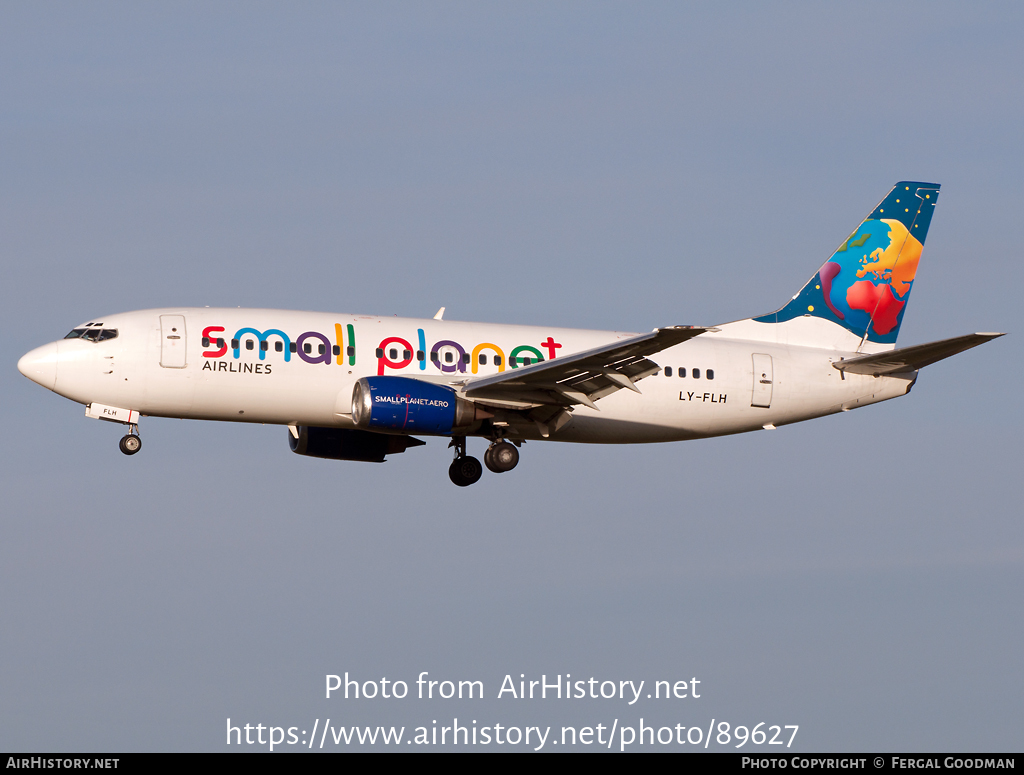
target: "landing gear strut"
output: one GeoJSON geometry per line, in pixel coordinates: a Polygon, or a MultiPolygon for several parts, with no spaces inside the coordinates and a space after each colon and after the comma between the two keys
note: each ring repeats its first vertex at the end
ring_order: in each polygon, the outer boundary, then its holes
{"type": "Polygon", "coordinates": [[[133,455],[140,451],[142,444],[141,439],[138,433],[138,426],[134,424],[129,426],[129,434],[122,437],[119,443],[119,447],[121,452],[126,455],[133,455]]]}
{"type": "Polygon", "coordinates": [[[491,445],[484,454],[484,462],[488,469],[495,473],[501,473],[509,471],[516,467],[519,461],[519,453],[515,445],[507,441],[501,441],[491,445]]]}
{"type": "Polygon", "coordinates": [[[482,474],[482,467],[479,460],[466,454],[466,440],[465,436],[453,437],[450,446],[455,447],[455,459],[449,469],[449,476],[452,482],[458,486],[463,487],[468,486],[478,481],[482,474]]]}

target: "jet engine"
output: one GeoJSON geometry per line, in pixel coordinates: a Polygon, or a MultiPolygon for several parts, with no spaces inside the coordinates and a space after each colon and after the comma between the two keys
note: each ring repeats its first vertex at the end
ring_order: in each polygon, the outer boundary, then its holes
{"type": "Polygon", "coordinates": [[[339,460],[350,460],[370,462],[384,462],[385,455],[404,452],[407,448],[424,445],[424,441],[408,436],[398,436],[340,428],[298,426],[298,439],[289,432],[289,444],[293,452],[300,455],[339,460]]]}
{"type": "Polygon", "coordinates": [[[477,421],[494,416],[472,402],[460,397],[455,390],[449,387],[411,378],[390,376],[362,377],[354,386],[352,408],[354,422],[358,427],[386,432],[415,433],[435,435],[448,435],[466,430],[477,421]]]}

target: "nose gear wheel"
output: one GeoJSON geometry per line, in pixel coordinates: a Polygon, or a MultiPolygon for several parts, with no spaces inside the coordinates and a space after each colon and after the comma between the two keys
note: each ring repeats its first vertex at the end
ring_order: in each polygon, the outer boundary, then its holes
{"type": "Polygon", "coordinates": [[[119,447],[121,452],[126,455],[133,455],[140,451],[142,444],[141,439],[138,435],[132,434],[123,436],[119,443],[119,447]]]}

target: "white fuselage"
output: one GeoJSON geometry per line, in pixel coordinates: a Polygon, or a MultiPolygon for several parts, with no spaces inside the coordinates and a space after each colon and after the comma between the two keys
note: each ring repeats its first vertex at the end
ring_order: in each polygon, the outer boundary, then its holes
{"type": "MultiPolygon", "coordinates": [[[[125,408],[149,416],[266,423],[297,426],[353,427],[351,403],[354,383],[363,376],[404,376],[452,385],[527,364],[593,348],[636,335],[629,333],[256,309],[179,308],[125,313],[102,318],[103,329],[117,329],[117,337],[97,342],[77,338],[60,340],[30,353],[23,359],[36,365],[33,380],[76,402],[125,408]]],[[[641,394],[623,389],[598,401],[598,409],[575,406],[571,421],[550,436],[551,440],[597,443],[634,443],[672,441],[742,432],[804,420],[885,400],[907,393],[917,373],[878,377],[841,373],[831,365],[854,350],[814,348],[779,341],[779,335],[754,338],[772,327],[726,326],[651,356],[662,371],[637,383],[641,394]]],[[[533,423],[521,423],[516,430],[524,438],[541,438],[533,423]]]]}

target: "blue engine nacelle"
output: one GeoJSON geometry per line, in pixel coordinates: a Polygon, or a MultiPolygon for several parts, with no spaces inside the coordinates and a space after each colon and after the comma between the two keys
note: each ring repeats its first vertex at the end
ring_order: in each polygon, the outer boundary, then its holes
{"type": "Polygon", "coordinates": [[[358,427],[375,431],[440,435],[451,435],[454,431],[465,430],[477,420],[492,415],[481,411],[471,402],[459,397],[454,389],[412,378],[389,376],[360,378],[354,386],[352,408],[354,422],[358,427]]]}

